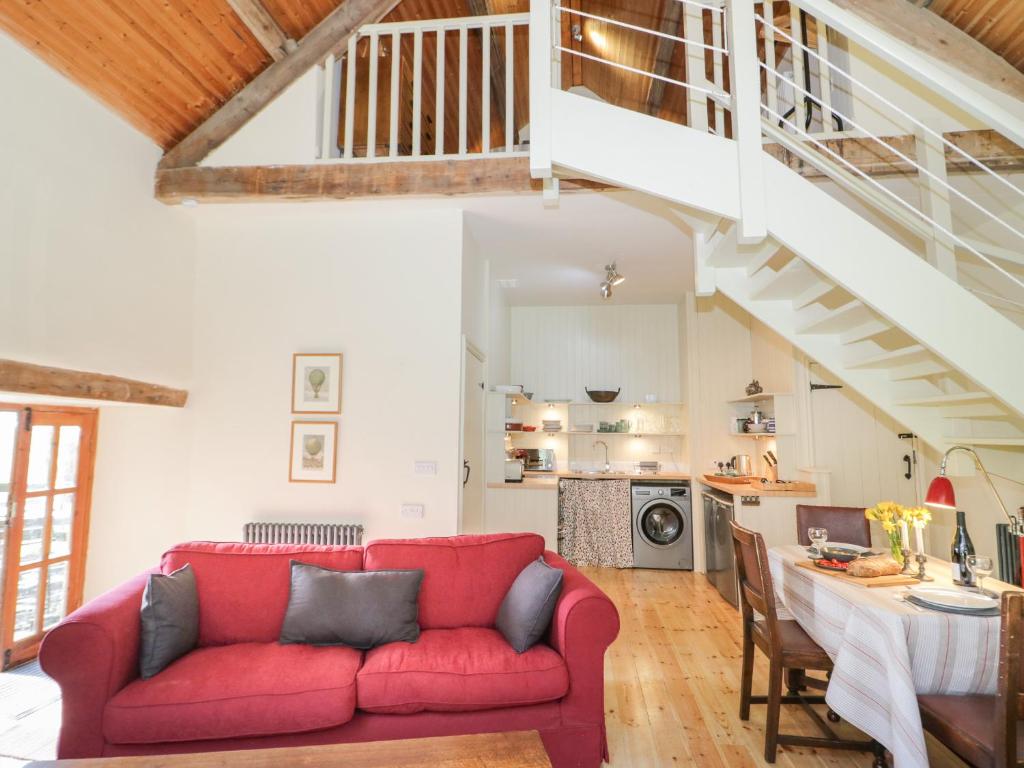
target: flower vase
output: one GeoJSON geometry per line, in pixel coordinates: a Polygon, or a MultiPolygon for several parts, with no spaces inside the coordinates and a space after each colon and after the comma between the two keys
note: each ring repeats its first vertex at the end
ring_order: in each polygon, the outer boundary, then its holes
{"type": "Polygon", "coordinates": [[[899,529],[889,532],[888,536],[890,545],[891,554],[894,560],[902,566],[904,562],[903,551],[903,544],[899,529]]]}

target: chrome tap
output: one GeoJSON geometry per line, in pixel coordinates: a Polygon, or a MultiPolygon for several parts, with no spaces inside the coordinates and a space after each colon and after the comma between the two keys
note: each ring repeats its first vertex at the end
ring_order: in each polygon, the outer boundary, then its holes
{"type": "Polygon", "coordinates": [[[608,446],[606,442],[602,440],[594,441],[593,447],[595,448],[599,445],[604,446],[605,460],[603,472],[606,473],[610,472],[610,465],[608,457],[608,446]]]}

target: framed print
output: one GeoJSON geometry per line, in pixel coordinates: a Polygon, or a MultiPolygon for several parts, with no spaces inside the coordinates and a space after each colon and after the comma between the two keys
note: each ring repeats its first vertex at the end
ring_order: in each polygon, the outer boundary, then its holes
{"type": "Polygon", "coordinates": [[[290,469],[289,476],[290,482],[309,482],[334,483],[336,479],[336,451],[338,426],[336,422],[310,422],[292,421],[290,469]]]}
{"type": "Polygon", "coordinates": [[[293,354],[292,412],[298,414],[329,413],[341,413],[341,389],[342,353],[330,353],[328,354],[293,354]]]}

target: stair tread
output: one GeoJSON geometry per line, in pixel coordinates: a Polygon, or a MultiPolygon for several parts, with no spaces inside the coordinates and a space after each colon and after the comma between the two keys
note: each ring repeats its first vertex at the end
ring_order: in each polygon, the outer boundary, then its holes
{"type": "Polygon", "coordinates": [[[751,291],[751,298],[758,300],[777,300],[792,299],[794,295],[798,296],[819,281],[810,267],[802,259],[794,258],[783,267],[751,291]]]}
{"type": "Polygon", "coordinates": [[[948,441],[970,445],[997,447],[1012,447],[1017,446],[1024,447],[1024,436],[1018,437],[977,437],[949,436],[948,441]]]}
{"type": "Polygon", "coordinates": [[[847,367],[852,368],[860,368],[880,366],[906,358],[911,357],[928,352],[926,348],[919,344],[915,344],[910,346],[881,353],[874,354],[849,363],[847,367]]]}
{"type": "Polygon", "coordinates": [[[800,334],[809,333],[840,333],[845,330],[849,330],[873,319],[870,309],[863,303],[855,299],[848,303],[826,313],[814,320],[806,322],[796,329],[796,333],[800,334]],[[843,327],[844,320],[855,317],[864,313],[865,319],[861,322],[857,322],[852,326],[843,327]]]}
{"type": "Polygon", "coordinates": [[[899,401],[895,404],[901,406],[906,406],[954,404],[989,400],[993,398],[986,392],[967,392],[965,393],[942,394],[918,398],[913,398],[899,401]]]}

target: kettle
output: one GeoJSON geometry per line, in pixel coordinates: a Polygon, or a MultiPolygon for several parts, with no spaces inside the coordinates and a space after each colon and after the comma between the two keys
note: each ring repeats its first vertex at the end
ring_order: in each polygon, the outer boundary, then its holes
{"type": "Polygon", "coordinates": [[[731,464],[737,476],[750,476],[752,470],[751,457],[748,455],[738,455],[731,457],[731,464]]]}

